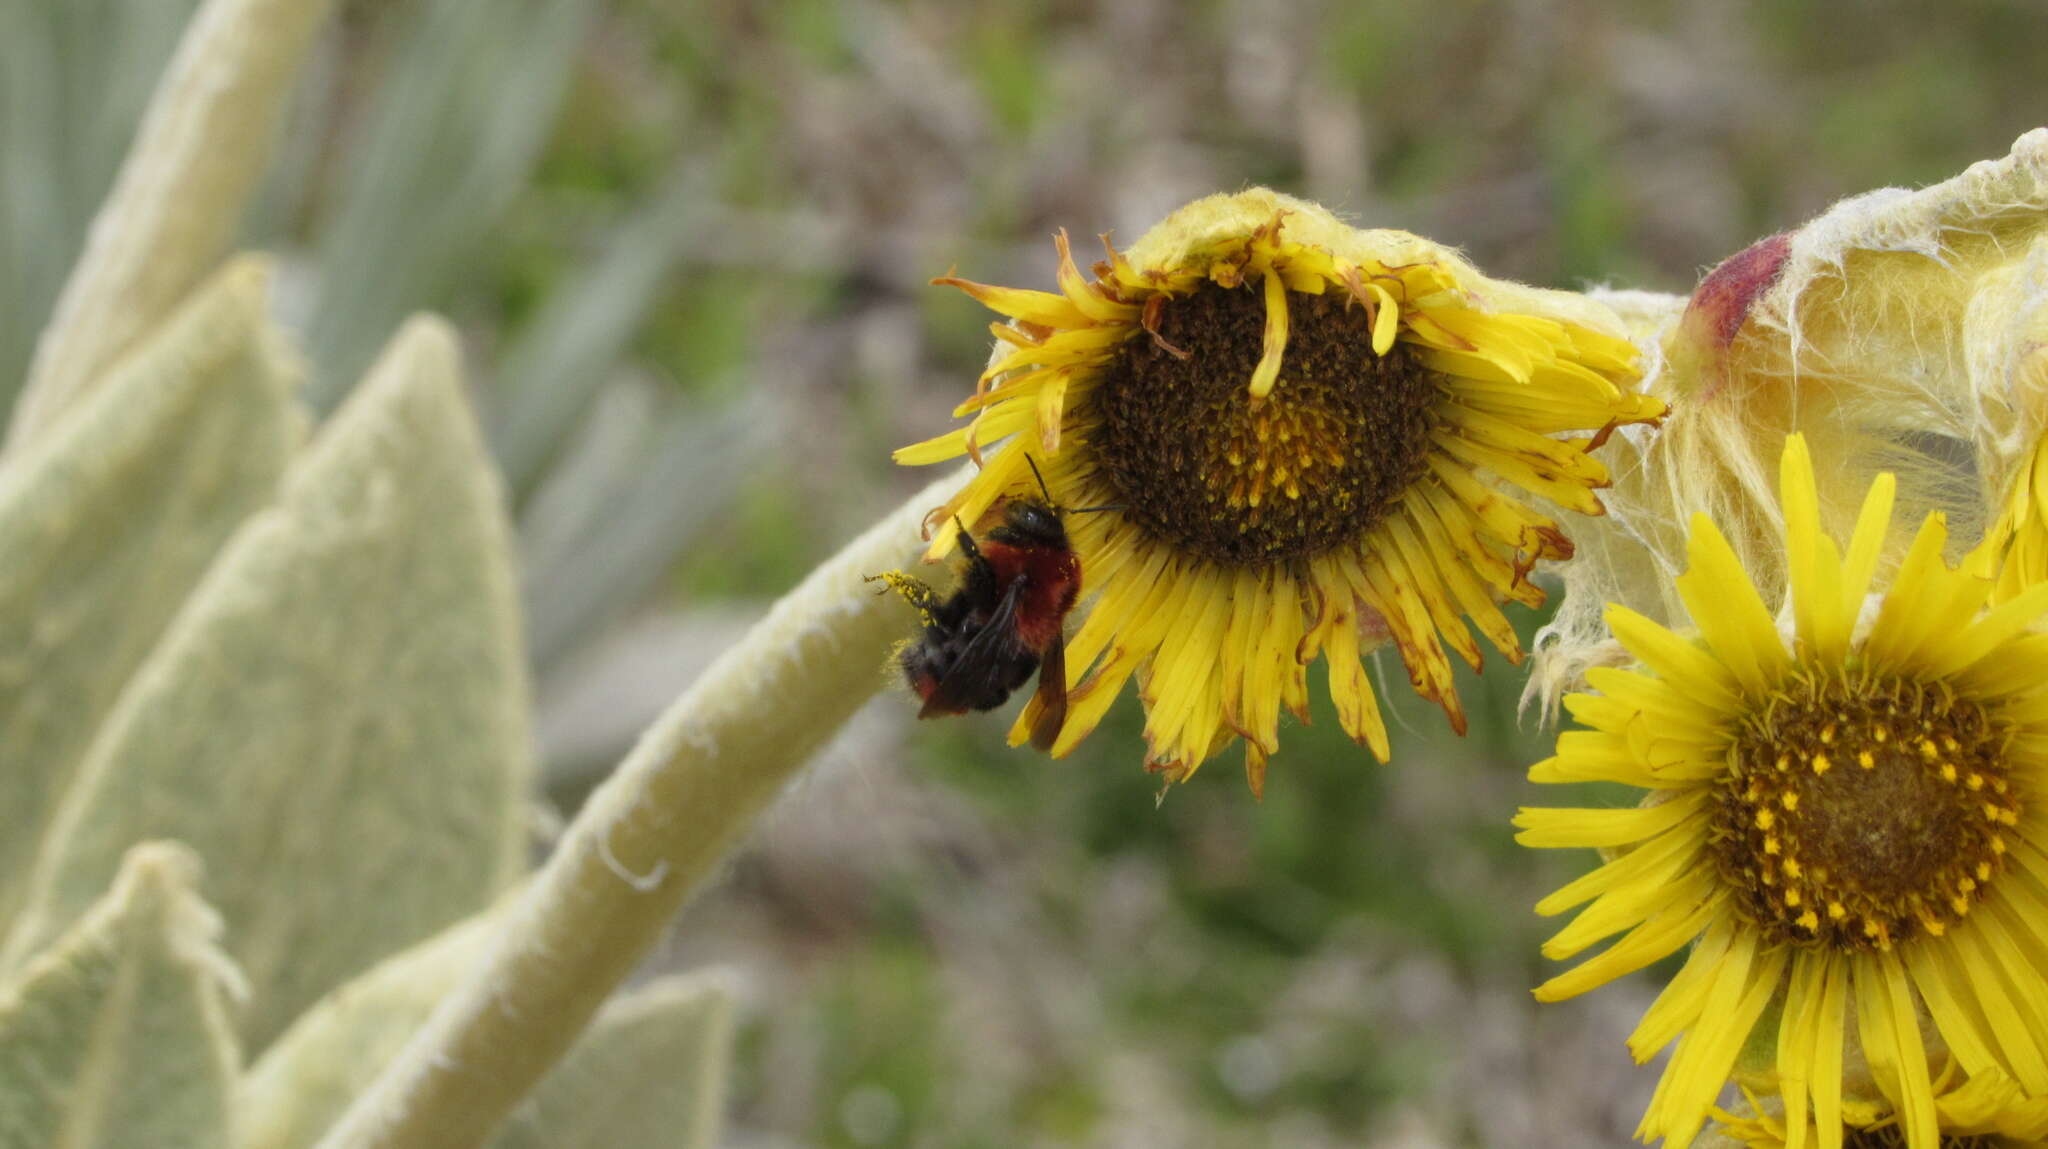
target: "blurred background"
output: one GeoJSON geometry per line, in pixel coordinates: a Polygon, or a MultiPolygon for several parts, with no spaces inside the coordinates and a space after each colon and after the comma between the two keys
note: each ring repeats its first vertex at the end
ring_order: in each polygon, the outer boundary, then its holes
{"type": "MultiPolygon", "coordinates": [[[[331,409],[404,313],[435,307],[462,326],[477,405],[516,502],[548,801],[566,816],[654,713],[808,567],[931,477],[891,467],[889,448],[939,432],[985,359],[987,313],[925,281],[952,268],[981,281],[1050,286],[1053,229],[1131,238],[1185,199],[1262,182],[1311,197],[1365,224],[1405,227],[1462,247],[1489,272],[1565,288],[1600,283],[1686,292],[1704,266],[1855,191],[1943,179],[2048,119],[2039,68],[2048,12],[2036,3],[1542,0],[1468,2],[929,0],[341,0],[246,238],[287,261],[278,305],[313,365],[312,402],[331,409]]],[[[851,726],[678,928],[660,962],[735,966],[746,1001],[729,1142],[740,1149],[810,1146],[1582,1146],[1626,1143],[1651,1082],[1621,1046],[1657,982],[1645,974],[1586,1000],[1537,1010],[1526,991],[1546,975],[1532,901],[1592,860],[1528,856],[1511,844],[1508,815],[1537,797],[1520,777],[1547,737],[1514,715],[1520,679],[1499,663],[1465,683],[1473,736],[1452,740],[1389,660],[1397,763],[1379,770],[1322,715],[1287,733],[1259,805],[1230,753],[1157,803],[1130,700],[1069,760],[1004,748],[1007,716],[915,725],[906,695],[890,689],[851,726]]],[[[192,0],[0,0],[0,381],[17,381],[192,0]]]]}

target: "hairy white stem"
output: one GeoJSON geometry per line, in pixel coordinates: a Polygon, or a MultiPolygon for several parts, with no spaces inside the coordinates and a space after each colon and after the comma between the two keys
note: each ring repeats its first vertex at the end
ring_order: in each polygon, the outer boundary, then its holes
{"type": "Polygon", "coordinates": [[[508,920],[503,938],[488,961],[442,1004],[396,1059],[320,1142],[320,1149],[450,1149],[479,1145],[565,1051],[602,1003],[659,937],[669,920],[811,755],[885,680],[882,666],[891,643],[914,627],[914,616],[895,595],[878,593],[862,576],[905,563],[918,551],[921,519],[966,481],[964,470],[927,488],[816,569],[658,719],[611,777],[595,791],[508,920]]]}
{"type": "Polygon", "coordinates": [[[157,88],[133,144],[41,337],[7,435],[10,448],[43,430],[97,382],[112,361],[167,315],[222,260],[250,195],[264,171],[299,67],[331,0],[208,0],[191,21],[157,88]]]}

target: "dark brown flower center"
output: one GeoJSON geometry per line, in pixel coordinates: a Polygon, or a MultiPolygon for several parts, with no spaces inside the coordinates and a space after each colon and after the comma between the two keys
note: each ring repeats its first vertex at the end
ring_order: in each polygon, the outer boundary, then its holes
{"type": "Polygon", "coordinates": [[[1713,844],[1723,876],[1740,891],[1749,916],[1774,940],[1847,949],[1886,948],[1915,934],[1941,934],[1965,917],[2004,863],[2006,830],[2017,822],[2019,804],[2004,767],[2007,731],[1980,707],[1940,688],[1900,679],[1798,676],[1747,719],[1734,747],[1733,766],[1721,792],[1713,844]]]}
{"type": "Polygon", "coordinates": [[[1356,540],[1380,520],[1426,467],[1434,405],[1442,398],[1436,374],[1419,365],[1406,345],[1397,343],[1384,357],[1373,353],[1367,314],[1338,289],[1319,295],[1287,293],[1290,329],[1277,385],[1266,399],[1252,399],[1247,386],[1262,353],[1266,305],[1258,283],[1229,289],[1211,285],[1165,303],[1156,339],[1141,335],[1123,344],[1090,399],[1100,416],[1095,456],[1129,518],[1176,549],[1229,565],[1262,564],[1308,557],[1356,540]]]}

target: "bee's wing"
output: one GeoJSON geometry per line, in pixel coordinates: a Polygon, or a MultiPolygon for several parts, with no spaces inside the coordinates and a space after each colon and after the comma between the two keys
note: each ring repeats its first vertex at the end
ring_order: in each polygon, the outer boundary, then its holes
{"type": "Polygon", "coordinates": [[[1023,649],[1015,634],[1018,604],[1028,580],[1019,577],[1011,581],[988,620],[960,652],[946,675],[939,681],[920,711],[920,718],[991,708],[1011,693],[1007,679],[1023,649]]]}
{"type": "Polygon", "coordinates": [[[1031,744],[1038,749],[1049,753],[1057,740],[1063,726],[1067,709],[1067,690],[1064,651],[1064,637],[1060,630],[1056,629],[1042,657],[1036,694],[1040,709],[1031,726],[1031,744]]]}

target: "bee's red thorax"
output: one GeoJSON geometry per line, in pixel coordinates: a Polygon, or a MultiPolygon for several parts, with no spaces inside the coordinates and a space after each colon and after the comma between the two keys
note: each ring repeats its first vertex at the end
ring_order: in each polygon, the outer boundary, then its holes
{"type": "Polygon", "coordinates": [[[991,540],[981,543],[982,553],[1003,585],[1020,576],[1028,581],[1017,611],[1018,638],[1031,650],[1042,652],[1059,633],[1065,617],[1075,605],[1082,584],[1079,560],[1071,549],[1036,545],[1018,546],[991,540]]]}

